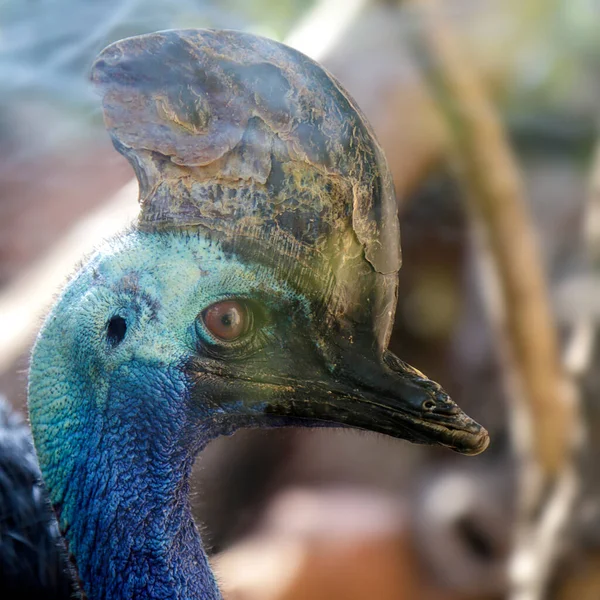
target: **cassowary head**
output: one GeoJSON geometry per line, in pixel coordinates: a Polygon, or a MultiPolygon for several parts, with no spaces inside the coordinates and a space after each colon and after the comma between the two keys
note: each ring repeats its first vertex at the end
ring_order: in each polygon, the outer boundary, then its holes
{"type": "MultiPolygon", "coordinates": [[[[97,283],[129,296],[137,304],[146,295],[157,321],[173,310],[167,330],[159,337],[163,346],[183,327],[187,337],[186,351],[178,357],[196,386],[223,415],[267,422],[277,416],[339,423],[366,428],[420,442],[445,444],[464,453],[477,453],[487,445],[487,432],[463,414],[439,386],[386,350],[395,311],[397,275],[401,262],[396,205],[390,175],[380,148],[360,111],[334,78],[307,57],[276,42],[243,33],[187,30],[162,32],[123,40],[108,47],[97,59],[91,77],[102,92],[107,126],[118,150],[130,160],[139,179],[141,212],[135,232],[113,246],[110,258],[98,257],[97,272],[109,270],[97,283]],[[161,279],[161,290],[145,288],[148,276],[155,287],[161,279]],[[188,303],[190,312],[174,311],[188,303]],[[115,268],[127,256],[127,267],[115,268]]],[[[111,313],[98,315],[102,331],[115,347],[132,345],[139,309],[114,306],[111,313]]],[[[139,353],[156,345],[139,341],[134,345],[139,353]]]]}
{"type": "MultiPolygon", "coordinates": [[[[135,227],[97,251],[72,279],[44,326],[34,351],[30,377],[30,413],[40,464],[63,530],[72,523],[78,506],[104,498],[110,485],[148,486],[154,494],[172,487],[173,464],[189,463],[203,440],[239,427],[302,424],[355,426],[422,443],[438,443],[467,454],[479,453],[488,445],[487,431],[466,416],[437,384],[386,350],[395,308],[400,251],[395,197],[385,159],[363,116],[334,78],[305,56],[276,42],[239,32],[185,30],[163,32],[123,40],[108,47],[94,64],[92,79],[102,92],[106,123],[117,149],[129,159],[139,180],[141,212],[135,227]],[[70,482],[87,480],[85,492],[70,482]]],[[[71,535],[79,561],[90,551],[85,533],[71,535]]],[[[100,548],[105,529],[98,524],[93,544],[100,548]]]]}

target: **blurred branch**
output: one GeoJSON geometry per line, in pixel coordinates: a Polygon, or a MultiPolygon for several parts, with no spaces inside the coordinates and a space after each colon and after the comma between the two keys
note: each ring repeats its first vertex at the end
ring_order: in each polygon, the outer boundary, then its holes
{"type": "Polygon", "coordinates": [[[573,462],[576,436],[580,428],[573,388],[562,365],[544,276],[519,171],[505,136],[500,120],[476,71],[464,54],[434,0],[413,0],[412,4],[422,21],[416,39],[419,51],[430,61],[426,73],[451,131],[457,167],[468,193],[470,211],[484,231],[502,302],[502,325],[499,329],[507,347],[515,389],[512,395],[513,435],[519,460],[521,501],[515,553],[513,560],[513,598],[532,600],[542,598],[558,546],[558,537],[569,518],[577,489],[573,462]]]}
{"type": "MultiPolygon", "coordinates": [[[[590,169],[586,202],[582,222],[586,271],[587,277],[591,279],[595,276],[593,265],[597,264],[600,257],[600,140],[596,145],[590,169]]],[[[596,312],[588,310],[577,311],[569,341],[566,345],[564,363],[572,377],[577,378],[583,377],[591,367],[597,343],[597,323],[596,312]]],[[[591,290],[581,290],[580,295],[597,296],[591,290]]]]}
{"type": "Polygon", "coordinates": [[[597,262],[600,257],[600,140],[596,145],[595,154],[591,170],[589,185],[588,200],[586,210],[586,215],[584,223],[586,244],[588,248],[589,257],[593,262],[597,262]]]}
{"type": "Polygon", "coordinates": [[[424,32],[428,49],[435,63],[429,75],[435,78],[434,86],[451,126],[460,173],[470,193],[471,207],[483,223],[498,274],[504,301],[504,309],[509,338],[526,399],[534,421],[534,453],[542,469],[550,475],[555,475],[569,458],[574,407],[568,399],[566,379],[562,366],[543,272],[536,245],[535,234],[527,211],[525,197],[519,171],[509,147],[500,121],[477,75],[461,52],[453,36],[430,0],[414,0],[414,4],[427,10],[424,32]]]}
{"type": "Polygon", "coordinates": [[[287,37],[284,42],[288,45],[302,52],[315,60],[322,60],[327,53],[335,46],[347,31],[349,27],[369,2],[369,0],[317,0],[314,6],[287,37]]]}
{"type": "MultiPolygon", "coordinates": [[[[594,506],[597,510],[599,505],[597,477],[596,473],[599,443],[593,434],[598,431],[598,412],[594,408],[597,388],[590,386],[589,377],[593,377],[597,367],[598,347],[598,320],[595,315],[583,310],[577,317],[569,343],[566,363],[574,377],[581,378],[582,390],[582,403],[586,410],[586,425],[587,443],[582,454],[582,476],[583,486],[582,495],[578,507],[594,506]]],[[[594,600],[600,597],[600,553],[598,549],[597,537],[592,534],[598,513],[591,519],[583,519],[579,525],[578,538],[575,543],[576,555],[576,568],[569,569],[558,584],[557,598],[561,600],[594,600]]],[[[590,169],[587,199],[583,221],[583,229],[588,270],[587,276],[593,279],[600,254],[600,140],[596,145],[595,153],[590,169]]]]}
{"type": "Polygon", "coordinates": [[[115,234],[135,218],[137,211],[137,182],[132,181],[111,198],[100,208],[75,225],[69,233],[54,246],[48,254],[26,270],[17,280],[0,293],[0,329],[3,333],[0,339],[0,374],[10,367],[21,353],[30,345],[40,324],[41,318],[48,309],[57,290],[82,259],[104,240],[115,234]]]}

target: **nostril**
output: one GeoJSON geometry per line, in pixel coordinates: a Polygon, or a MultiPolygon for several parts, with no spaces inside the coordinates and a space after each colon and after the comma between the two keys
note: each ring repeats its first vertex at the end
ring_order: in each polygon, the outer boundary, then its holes
{"type": "Polygon", "coordinates": [[[127,324],[124,318],[118,315],[111,318],[108,323],[106,336],[109,344],[114,347],[121,343],[125,337],[127,329],[127,324]]]}
{"type": "Polygon", "coordinates": [[[435,409],[436,405],[434,401],[430,399],[426,400],[422,403],[422,408],[427,411],[432,411],[435,409]]]}

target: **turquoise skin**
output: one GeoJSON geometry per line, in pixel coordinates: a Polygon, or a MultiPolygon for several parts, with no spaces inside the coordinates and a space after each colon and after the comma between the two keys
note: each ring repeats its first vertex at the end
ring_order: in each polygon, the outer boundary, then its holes
{"type": "Polygon", "coordinates": [[[292,292],[268,278],[264,269],[245,267],[194,233],[146,234],[135,230],[104,245],[70,281],[42,329],[33,352],[29,392],[30,419],[41,468],[71,555],[76,556],[77,573],[89,598],[220,598],[191,516],[188,498],[188,481],[195,455],[210,439],[248,421],[254,411],[262,409],[260,402],[212,404],[191,401],[192,382],[187,366],[202,345],[210,346],[210,334],[199,325],[198,316],[205,307],[230,296],[247,297],[259,286],[276,302],[285,302],[292,292]],[[107,324],[116,313],[127,320],[126,338],[114,348],[107,339],[107,324]],[[228,421],[228,413],[239,418],[228,421]]]}

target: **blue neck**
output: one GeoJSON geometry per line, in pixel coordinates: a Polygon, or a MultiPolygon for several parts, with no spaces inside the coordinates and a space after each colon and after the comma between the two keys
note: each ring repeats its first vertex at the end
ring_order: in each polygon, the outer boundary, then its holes
{"type": "Polygon", "coordinates": [[[198,416],[188,397],[188,384],[182,371],[172,370],[166,372],[140,364],[134,364],[115,376],[119,388],[108,390],[106,404],[86,412],[85,429],[69,437],[65,455],[55,457],[60,465],[68,464],[68,473],[62,470],[60,474],[62,485],[59,489],[49,480],[51,494],[69,550],[74,559],[83,590],[89,598],[119,600],[181,599],[216,600],[221,598],[191,514],[189,502],[189,480],[195,454],[212,436],[208,430],[198,431],[198,416]]]}

